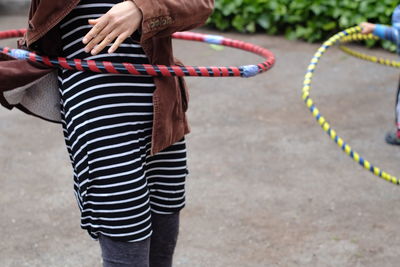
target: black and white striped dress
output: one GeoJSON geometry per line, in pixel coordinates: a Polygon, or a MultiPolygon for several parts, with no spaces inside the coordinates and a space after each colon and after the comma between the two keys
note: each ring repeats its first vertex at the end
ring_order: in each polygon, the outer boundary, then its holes
{"type": "MultiPolygon", "coordinates": [[[[139,241],[151,236],[151,212],[166,214],[177,212],[185,206],[185,179],[187,174],[186,159],[186,149],[184,140],[153,156],[150,155],[153,114],[152,98],[155,87],[152,77],[111,74],[103,74],[66,70],[59,70],[59,77],[63,130],[74,173],[74,190],[81,213],[81,225],[95,240],[101,234],[123,241],[139,241]]],[[[96,56],[85,53],[82,38],[92,29],[87,20],[97,18],[104,14],[114,5],[124,0],[81,0],[78,6],[59,24],[63,43],[63,56],[69,58],[91,59],[117,62],[148,63],[146,55],[136,40],[129,38],[112,54],[106,53],[109,46],[96,56]]]]}

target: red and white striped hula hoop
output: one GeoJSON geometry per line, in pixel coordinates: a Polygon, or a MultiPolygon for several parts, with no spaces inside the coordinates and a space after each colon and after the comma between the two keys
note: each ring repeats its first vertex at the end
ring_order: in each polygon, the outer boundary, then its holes
{"type": "MultiPolygon", "coordinates": [[[[247,51],[256,54],[265,58],[264,62],[254,65],[248,65],[236,67],[231,67],[211,66],[207,67],[195,66],[179,66],[175,65],[171,66],[161,65],[121,63],[116,63],[105,61],[101,61],[74,59],[69,59],[60,57],[52,58],[45,56],[41,56],[29,51],[18,49],[13,49],[6,47],[0,47],[0,52],[7,54],[18,59],[39,62],[51,67],[60,67],[66,69],[82,71],[90,71],[100,73],[115,73],[130,74],[138,76],[144,75],[157,76],[181,76],[216,77],[251,77],[269,70],[275,64],[275,57],[273,53],[262,47],[241,41],[225,38],[221,36],[211,35],[189,32],[177,32],[172,35],[173,38],[178,39],[203,42],[231,47],[247,51]]],[[[24,28],[17,30],[0,31],[0,39],[22,37],[26,31],[24,28]]]]}

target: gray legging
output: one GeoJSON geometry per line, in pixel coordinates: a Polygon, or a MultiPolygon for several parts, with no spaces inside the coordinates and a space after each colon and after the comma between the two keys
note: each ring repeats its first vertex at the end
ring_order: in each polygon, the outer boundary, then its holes
{"type": "Polygon", "coordinates": [[[151,237],[139,242],[124,242],[116,241],[104,235],[100,235],[99,241],[102,252],[103,264],[104,267],[171,267],[172,263],[173,255],[177,240],[179,225],[179,212],[168,215],[161,215],[152,213],[152,228],[153,232],[151,237]]]}

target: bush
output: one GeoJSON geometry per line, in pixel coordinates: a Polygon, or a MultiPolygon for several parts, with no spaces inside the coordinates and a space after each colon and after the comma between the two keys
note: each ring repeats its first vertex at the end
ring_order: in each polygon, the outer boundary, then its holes
{"type": "Polygon", "coordinates": [[[374,0],[215,0],[215,10],[208,23],[212,26],[222,30],[229,30],[234,29],[240,32],[247,32],[251,33],[263,31],[269,34],[283,34],[289,39],[300,39],[312,42],[324,40],[328,37],[337,32],[346,28],[354,26],[363,21],[367,21],[375,23],[390,24],[392,12],[398,4],[398,1],[390,0],[382,0],[378,1],[374,0]]]}

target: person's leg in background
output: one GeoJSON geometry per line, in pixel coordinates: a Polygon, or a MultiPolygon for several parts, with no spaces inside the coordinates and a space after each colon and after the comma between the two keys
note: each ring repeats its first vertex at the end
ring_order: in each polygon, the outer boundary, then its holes
{"type": "Polygon", "coordinates": [[[400,140],[400,104],[399,100],[400,96],[400,81],[399,81],[397,93],[396,104],[396,108],[395,116],[396,122],[396,131],[397,129],[396,135],[399,140],[400,140]]]}
{"type": "Polygon", "coordinates": [[[396,98],[395,115],[396,131],[391,131],[387,133],[385,137],[385,141],[389,144],[396,145],[400,145],[400,104],[399,100],[400,96],[400,80],[399,83],[396,98]]]}

